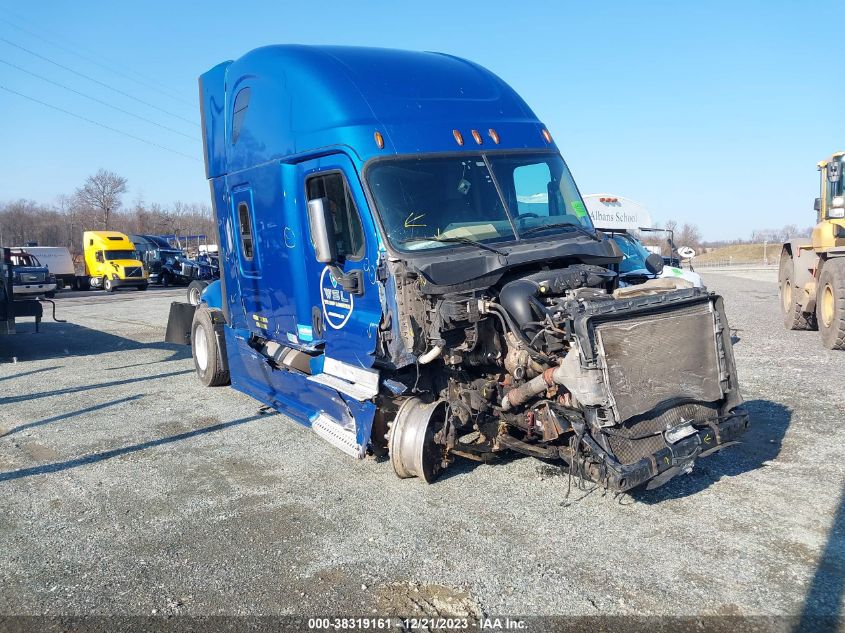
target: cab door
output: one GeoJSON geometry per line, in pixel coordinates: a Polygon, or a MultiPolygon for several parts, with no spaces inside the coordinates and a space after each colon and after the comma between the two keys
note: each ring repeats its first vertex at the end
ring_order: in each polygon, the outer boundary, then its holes
{"type": "Polygon", "coordinates": [[[373,364],[378,328],[382,311],[376,277],[378,247],[374,225],[357,173],[350,159],[341,153],[303,162],[299,166],[301,192],[300,217],[301,226],[308,230],[307,201],[322,197],[334,219],[334,237],[337,246],[338,260],[335,265],[346,275],[360,270],[360,283],[357,292],[348,291],[331,273],[330,267],[318,262],[309,236],[304,242],[305,268],[307,278],[301,286],[308,289],[310,315],[298,315],[299,322],[311,323],[311,337],[324,341],[325,358],[356,367],[370,368],[373,364]]]}

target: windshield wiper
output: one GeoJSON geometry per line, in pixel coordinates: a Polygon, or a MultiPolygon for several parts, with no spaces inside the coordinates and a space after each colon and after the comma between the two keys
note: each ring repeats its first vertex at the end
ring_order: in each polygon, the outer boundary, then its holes
{"type": "Polygon", "coordinates": [[[560,228],[567,228],[573,231],[576,231],[596,241],[602,241],[594,232],[592,232],[580,225],[567,222],[555,223],[533,227],[523,231],[520,231],[520,237],[524,237],[547,229],[560,228]]]}
{"type": "Polygon", "coordinates": [[[498,249],[467,237],[453,236],[433,236],[429,237],[417,237],[400,240],[400,244],[415,241],[432,241],[444,243],[457,243],[470,245],[504,256],[508,256],[508,252],[498,249]]]}

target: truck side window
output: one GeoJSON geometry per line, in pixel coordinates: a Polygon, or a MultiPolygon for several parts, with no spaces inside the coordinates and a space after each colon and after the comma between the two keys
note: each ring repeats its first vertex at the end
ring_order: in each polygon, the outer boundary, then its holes
{"type": "Polygon", "coordinates": [[[253,238],[249,208],[246,202],[240,202],[238,206],[238,222],[243,255],[245,259],[250,261],[254,258],[253,238]]]}
{"type": "Polygon", "coordinates": [[[306,182],[307,199],[311,200],[321,198],[325,198],[334,220],[334,230],[338,255],[351,260],[356,260],[364,257],[365,245],[361,221],[353,199],[343,174],[335,172],[310,177],[306,182]]]}

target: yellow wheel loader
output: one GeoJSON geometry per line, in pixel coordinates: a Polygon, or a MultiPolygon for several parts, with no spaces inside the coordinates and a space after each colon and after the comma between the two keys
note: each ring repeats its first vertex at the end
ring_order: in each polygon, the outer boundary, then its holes
{"type": "Polygon", "coordinates": [[[842,176],[845,171],[845,152],[839,152],[818,164],[820,175],[820,196],[814,201],[818,219],[810,239],[796,239],[783,244],[780,261],[779,282],[781,309],[786,328],[794,330],[819,330],[824,346],[830,349],[845,350],[845,181],[842,176]]]}

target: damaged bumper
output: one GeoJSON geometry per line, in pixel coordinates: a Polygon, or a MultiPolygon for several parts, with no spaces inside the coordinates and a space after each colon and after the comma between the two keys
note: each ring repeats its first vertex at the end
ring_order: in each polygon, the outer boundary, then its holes
{"type": "Polygon", "coordinates": [[[749,417],[746,410],[738,407],[725,416],[702,423],[691,424],[692,432],[679,439],[672,438],[670,430],[657,436],[663,447],[631,464],[623,464],[607,451],[588,432],[581,440],[589,450],[589,454],[569,455],[569,460],[575,469],[588,475],[590,479],[601,483],[611,490],[626,491],[646,483],[648,489],[656,488],[666,483],[674,477],[691,471],[697,459],[711,455],[726,447],[736,443],[748,427],[749,417]]]}

